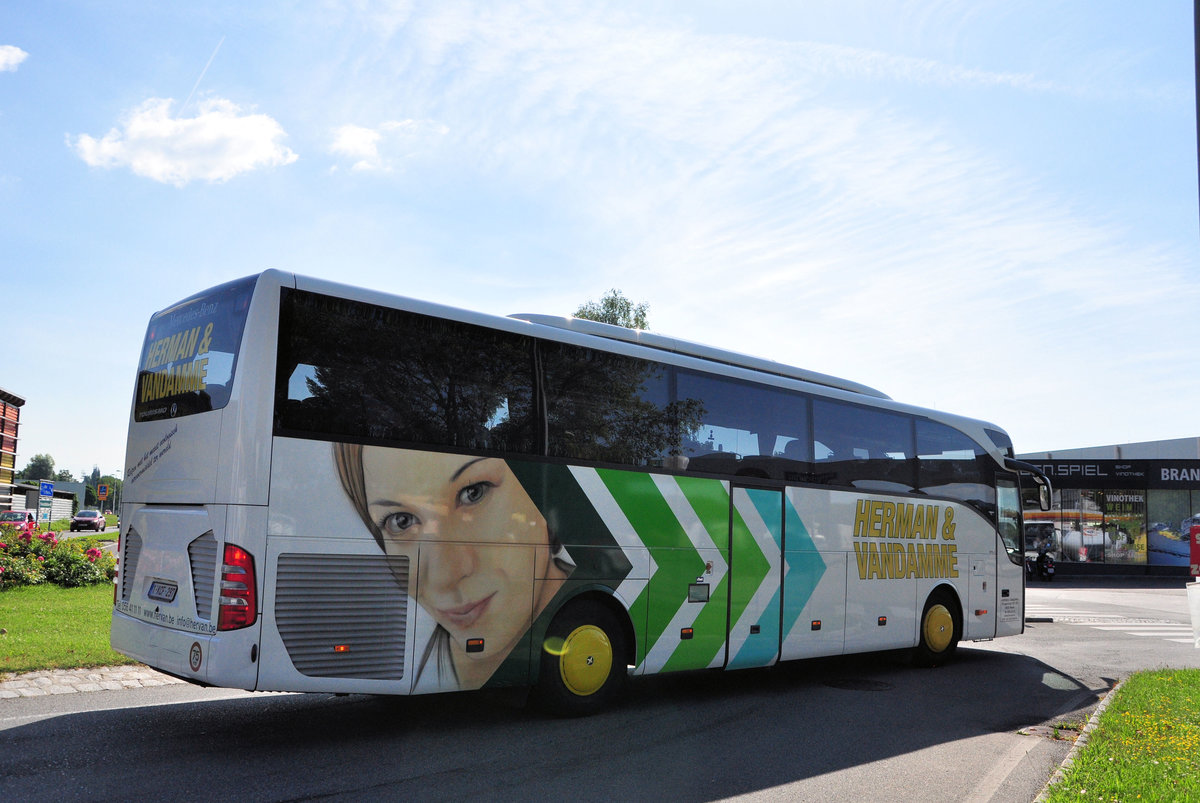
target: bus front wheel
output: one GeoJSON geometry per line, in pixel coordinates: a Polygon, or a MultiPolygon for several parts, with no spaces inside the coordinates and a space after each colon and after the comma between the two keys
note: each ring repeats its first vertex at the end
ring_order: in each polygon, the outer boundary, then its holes
{"type": "Polygon", "coordinates": [[[957,612],[959,607],[953,596],[944,591],[938,591],[931,595],[927,601],[921,617],[918,643],[914,651],[914,661],[917,665],[929,667],[944,664],[952,659],[961,636],[960,617],[957,612]]]}
{"type": "Polygon", "coordinates": [[[624,632],[614,614],[605,606],[592,600],[581,600],[569,605],[556,615],[547,632],[542,648],[540,674],[536,695],[541,706],[549,712],[563,716],[586,716],[598,712],[619,696],[627,676],[627,655],[624,632]]]}

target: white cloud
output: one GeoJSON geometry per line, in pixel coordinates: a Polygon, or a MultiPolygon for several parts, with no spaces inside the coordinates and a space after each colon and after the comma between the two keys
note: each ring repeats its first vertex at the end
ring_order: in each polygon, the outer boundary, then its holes
{"type": "Polygon", "coordinates": [[[16,71],[19,65],[28,57],[28,53],[15,46],[7,45],[0,45],[0,72],[9,71],[16,71]]]}
{"type": "Polygon", "coordinates": [[[277,121],[264,114],[244,113],[241,108],[229,100],[214,98],[202,100],[194,117],[171,117],[172,99],[150,98],[127,115],[121,128],[114,128],[99,139],[83,133],[68,143],[88,165],[106,168],[127,167],[137,175],[181,187],[192,181],[223,182],[248,171],[290,164],[299,157],[280,141],[287,135],[277,121]]]}
{"type": "MultiPolygon", "coordinates": [[[[1036,127],[1049,121],[1045,109],[1062,101],[1099,120],[1130,113],[1124,98],[1154,92],[1137,83],[1123,92],[1027,66],[1038,61],[987,59],[998,71],[878,49],[777,38],[701,33],[670,20],[618,13],[589,3],[483,9],[449,1],[426,6],[385,29],[379,47],[356,49],[348,107],[386,117],[402,113],[444,121],[448,131],[438,157],[523,201],[523,214],[559,221],[571,240],[558,245],[547,227],[530,238],[562,250],[570,267],[530,279],[546,294],[589,283],[594,295],[616,285],[634,299],[650,301],[655,328],[865,381],[908,401],[1006,420],[1028,406],[1027,444],[1061,435],[1068,420],[1079,430],[1104,431],[1104,422],[1086,421],[1073,394],[1025,396],[1030,388],[1055,387],[1070,372],[1106,362],[1108,353],[1146,354],[1159,347],[1150,321],[1200,300],[1190,242],[1154,242],[1115,194],[1091,194],[1093,185],[1058,175],[1006,148],[952,107],[999,109],[1036,127]]],[[[382,126],[347,135],[340,155],[362,170],[393,163],[382,126]]],[[[1196,364],[1194,358],[1162,362],[1165,372],[1196,364]]]]}
{"type": "Polygon", "coordinates": [[[330,151],[335,155],[352,161],[351,169],[357,171],[393,171],[399,161],[413,157],[435,143],[434,139],[449,133],[447,127],[433,121],[408,119],[400,121],[387,121],[374,129],[351,124],[343,125],[335,129],[330,151]]]}

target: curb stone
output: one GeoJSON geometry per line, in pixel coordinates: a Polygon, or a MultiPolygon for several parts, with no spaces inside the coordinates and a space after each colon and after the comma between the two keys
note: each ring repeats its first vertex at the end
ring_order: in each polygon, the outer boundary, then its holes
{"type": "Polygon", "coordinates": [[[1039,795],[1034,799],[1033,803],[1042,803],[1047,799],[1052,788],[1062,781],[1066,771],[1070,768],[1078,754],[1086,746],[1091,734],[1097,727],[1099,719],[1115,696],[1117,692],[1126,682],[1123,678],[1111,688],[1097,707],[1073,744],[1068,754],[1059,767],[1051,777],[1039,795]]]}
{"type": "Polygon", "coordinates": [[[176,684],[185,682],[140,665],[53,670],[0,676],[0,700],[61,694],[84,693],[176,684]]]}

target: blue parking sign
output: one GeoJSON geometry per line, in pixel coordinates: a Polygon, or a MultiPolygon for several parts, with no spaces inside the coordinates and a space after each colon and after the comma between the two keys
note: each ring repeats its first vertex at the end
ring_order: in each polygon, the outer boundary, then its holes
{"type": "Polygon", "coordinates": [[[52,497],[53,493],[54,485],[53,481],[44,481],[40,481],[40,496],[45,497],[52,497]]]}

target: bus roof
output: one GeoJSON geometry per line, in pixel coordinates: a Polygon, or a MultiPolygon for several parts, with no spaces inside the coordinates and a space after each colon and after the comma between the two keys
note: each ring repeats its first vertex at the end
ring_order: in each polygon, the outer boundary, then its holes
{"type": "Polygon", "coordinates": [[[800,380],[819,385],[887,400],[892,398],[878,390],[859,383],[757,357],[655,333],[572,317],[537,314],[513,314],[510,318],[578,333],[620,341],[783,377],[800,380]]]}

